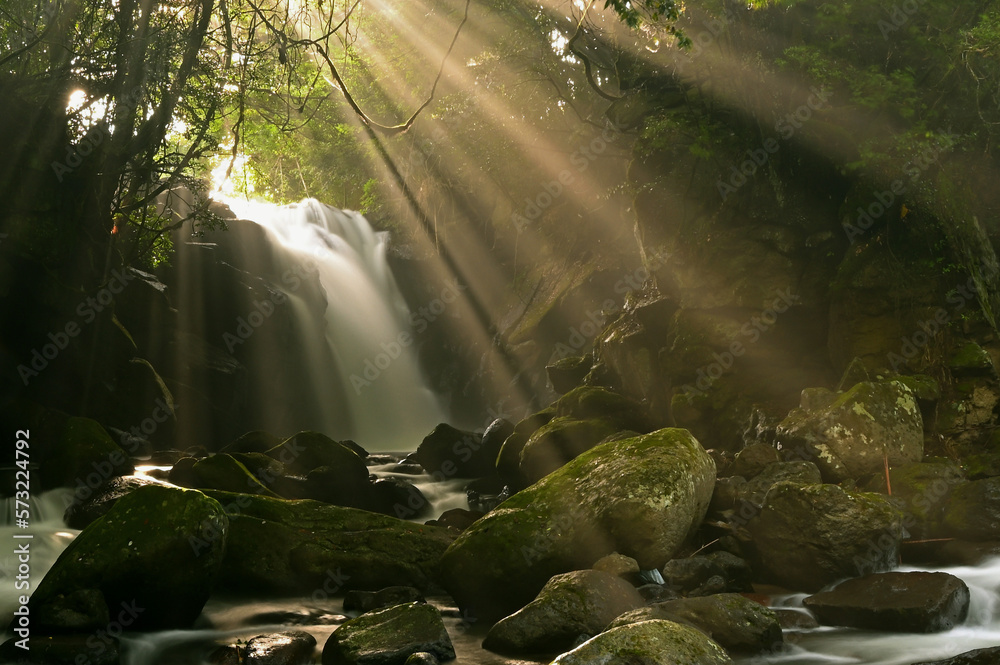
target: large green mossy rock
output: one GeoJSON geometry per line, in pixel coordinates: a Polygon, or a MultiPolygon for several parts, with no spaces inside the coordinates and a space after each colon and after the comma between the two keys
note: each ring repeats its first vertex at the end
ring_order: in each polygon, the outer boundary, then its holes
{"type": "Polygon", "coordinates": [[[237,593],[266,591],[276,593],[309,592],[323,589],[329,594],[349,588],[374,590],[397,585],[429,588],[437,576],[439,560],[455,537],[445,528],[416,524],[385,515],[307,500],[287,501],[260,496],[206,491],[223,505],[230,516],[230,528],[220,588],[237,593]]]}
{"type": "Polygon", "coordinates": [[[217,454],[197,461],[191,470],[196,482],[196,487],[200,489],[213,489],[240,493],[261,494],[278,498],[275,494],[261,483],[244,465],[228,454],[217,454]]]}
{"type": "Polygon", "coordinates": [[[455,659],[455,652],[439,611],[433,606],[420,603],[409,603],[367,613],[346,622],[333,632],[323,649],[322,665],[403,665],[413,653],[431,653],[440,661],[455,659]]]}
{"type": "Polygon", "coordinates": [[[315,431],[305,431],[295,434],[265,453],[279,461],[291,472],[303,475],[318,467],[331,467],[343,470],[345,474],[349,473],[356,475],[363,473],[367,480],[368,474],[364,457],[351,444],[334,441],[325,435],[315,431]]]}
{"type": "Polygon", "coordinates": [[[200,492],[155,485],[139,488],[120,499],[108,513],[91,524],[66,548],[30,598],[34,629],[57,632],[84,631],[105,627],[125,609],[134,614],[126,627],[130,630],[159,630],[188,627],[200,613],[213,587],[223,562],[228,520],[219,503],[200,492]],[[216,536],[201,547],[194,546],[195,541],[207,530],[216,536]]]}
{"type": "Polygon", "coordinates": [[[569,416],[561,416],[550,421],[534,432],[525,445],[521,453],[520,474],[529,483],[534,483],[618,431],[614,424],[601,419],[579,420],[569,416]]]}
{"type": "Polygon", "coordinates": [[[47,441],[47,454],[40,460],[42,467],[39,473],[44,488],[65,487],[96,487],[112,477],[127,475],[133,472],[134,468],[130,459],[123,449],[114,442],[103,427],[94,420],[80,417],[71,417],[66,419],[51,442],[47,441]]]}
{"type": "Polygon", "coordinates": [[[776,441],[780,449],[797,459],[808,459],[817,465],[826,481],[837,483],[875,473],[883,469],[886,455],[892,467],[919,462],[923,455],[923,428],[922,417],[915,398],[909,388],[899,381],[861,382],[838,396],[828,392],[829,399],[818,399],[817,390],[803,391],[802,407],[794,410],[777,426],[776,441]]]}
{"type": "Polygon", "coordinates": [[[953,491],[944,508],[943,521],[943,531],[949,535],[975,541],[992,540],[1000,539],[1000,477],[993,477],[964,484],[953,491]]]}
{"type": "Polygon", "coordinates": [[[712,459],[688,431],[669,427],[643,436],[600,444],[514,496],[466,530],[441,559],[444,584],[460,604],[480,618],[496,619],[508,615],[531,601],[552,575],[590,567],[597,559],[614,552],[635,558],[643,569],[661,568],[678,550],[703,519],[714,489],[715,467],[712,459]]]}
{"type": "Polygon", "coordinates": [[[794,589],[812,592],[841,579],[887,570],[897,565],[903,530],[901,512],[891,504],[887,498],[878,494],[848,492],[836,485],[822,484],[805,485],[788,482],[783,482],[771,487],[762,510],[746,525],[753,537],[759,560],[754,568],[763,579],[794,589]]]}
{"type": "Polygon", "coordinates": [[[758,653],[780,649],[783,643],[782,630],[777,616],[772,610],[739,594],[727,593],[708,596],[687,598],[657,603],[622,614],[609,625],[609,629],[642,621],[655,620],[666,620],[690,625],[700,630],[729,652],[748,653],[758,653]]]}
{"type": "Polygon", "coordinates": [[[521,454],[527,442],[536,430],[552,420],[557,415],[553,405],[541,411],[531,415],[516,424],[513,431],[502,444],[496,460],[496,467],[501,479],[515,490],[521,489],[526,486],[520,474],[520,466],[521,454]]]}
{"type": "Polygon", "coordinates": [[[620,665],[731,665],[732,661],[723,648],[697,629],[671,621],[659,620],[649,620],[612,628],[585,642],[577,648],[558,657],[551,665],[593,665],[597,664],[620,665]]]}
{"type": "Polygon", "coordinates": [[[597,570],[585,570],[556,575],[546,583],[536,599],[517,612],[503,619],[492,627],[483,642],[484,649],[506,654],[557,653],[572,647],[581,635],[596,635],[618,616],[643,605],[645,601],[632,584],[615,575],[597,570]]]}

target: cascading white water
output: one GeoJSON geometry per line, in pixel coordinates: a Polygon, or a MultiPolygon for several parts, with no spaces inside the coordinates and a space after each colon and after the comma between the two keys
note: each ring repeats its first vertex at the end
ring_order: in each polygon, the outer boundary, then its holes
{"type": "MultiPolygon", "coordinates": [[[[946,659],[968,651],[1000,645],[1000,558],[993,558],[978,565],[936,569],[956,576],[965,581],[970,590],[970,608],[968,617],[964,623],[946,632],[923,634],[898,633],[827,627],[795,632],[793,645],[788,646],[783,653],[741,660],[743,664],[822,665],[834,663],[860,665],[902,665],[946,659]]],[[[801,608],[805,593],[774,599],[775,606],[801,608]]],[[[926,568],[901,567],[901,571],[930,570],[926,568]]]]}
{"type": "Polygon", "coordinates": [[[33,591],[61,553],[79,532],[66,527],[63,518],[64,512],[73,495],[73,489],[59,488],[29,498],[29,525],[27,529],[19,528],[15,523],[15,498],[3,498],[3,516],[0,525],[0,540],[4,545],[4,554],[0,555],[0,616],[9,618],[19,605],[18,598],[33,591]],[[24,563],[14,551],[16,547],[28,543],[27,572],[21,567],[24,563]],[[31,534],[31,539],[14,539],[15,535],[31,534]]]}
{"type": "MultiPolygon", "coordinates": [[[[442,408],[421,373],[410,329],[410,314],[386,260],[386,234],[375,232],[361,213],[336,209],[310,199],[288,206],[224,199],[238,216],[254,221],[269,231],[275,242],[300,257],[303,265],[316,268],[327,298],[326,340],[340,368],[327,370],[338,375],[325,378],[340,382],[353,421],[355,439],[369,450],[412,450],[424,435],[445,419],[442,408]]],[[[305,346],[317,340],[302,340],[305,346]]]]}

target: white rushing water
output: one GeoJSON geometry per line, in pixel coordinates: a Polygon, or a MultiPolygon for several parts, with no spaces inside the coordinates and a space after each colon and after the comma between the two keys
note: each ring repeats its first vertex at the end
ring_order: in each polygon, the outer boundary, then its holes
{"type": "MultiPolygon", "coordinates": [[[[827,627],[798,631],[786,631],[786,641],[789,645],[783,653],[741,660],[741,663],[796,665],[855,664],[860,665],[904,665],[946,659],[967,651],[1000,645],[1000,557],[985,561],[977,566],[966,566],[932,569],[901,566],[900,571],[932,570],[949,573],[963,580],[970,588],[970,611],[965,622],[949,631],[928,634],[898,633],[827,627]]],[[[774,598],[774,606],[801,608],[805,594],[774,598]]]]}
{"type": "Polygon", "coordinates": [[[19,528],[15,522],[15,498],[3,498],[3,520],[0,524],[0,540],[4,545],[3,554],[0,554],[0,616],[9,618],[19,606],[18,598],[34,590],[60,554],[80,531],[65,527],[63,514],[73,495],[73,489],[62,488],[29,497],[28,529],[19,528]],[[26,562],[20,561],[15,548],[28,544],[29,555],[26,562]],[[14,538],[31,534],[31,539],[14,538]]]}
{"type": "Polygon", "coordinates": [[[327,297],[326,340],[301,340],[307,354],[309,344],[326,343],[337,362],[338,368],[314,368],[324,379],[339,381],[354,425],[354,437],[367,449],[376,451],[410,449],[432,428],[447,419],[435,394],[429,389],[420,369],[410,323],[410,313],[386,260],[386,235],[375,232],[361,213],[336,209],[310,198],[289,206],[224,199],[236,214],[266,228],[277,243],[299,257],[303,266],[316,269],[327,297]]]}

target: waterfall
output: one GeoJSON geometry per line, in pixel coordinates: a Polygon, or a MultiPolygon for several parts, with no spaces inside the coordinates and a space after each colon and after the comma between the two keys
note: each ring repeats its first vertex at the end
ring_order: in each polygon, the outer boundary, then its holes
{"type": "Polygon", "coordinates": [[[334,367],[313,366],[316,398],[324,410],[323,399],[342,399],[351,423],[352,437],[369,450],[412,450],[429,431],[446,417],[436,395],[428,388],[417,359],[417,341],[411,331],[409,311],[386,260],[386,233],[376,233],[361,213],[333,208],[311,198],[294,205],[283,206],[235,200],[225,200],[240,217],[253,221],[265,228],[275,247],[292,257],[298,271],[317,274],[327,301],[324,339],[307,335],[297,343],[302,352],[313,358],[333,357],[334,367]],[[330,389],[323,389],[327,381],[336,384],[330,389]]]}

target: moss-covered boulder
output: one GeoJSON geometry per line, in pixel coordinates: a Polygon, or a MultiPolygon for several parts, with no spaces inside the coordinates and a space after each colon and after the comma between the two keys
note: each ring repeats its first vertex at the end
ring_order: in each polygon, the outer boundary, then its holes
{"type": "Polygon", "coordinates": [[[597,663],[640,663],[644,665],[731,665],[732,661],[723,648],[697,629],[671,621],[649,620],[616,627],[602,633],[569,652],[562,654],[551,665],[593,665],[597,663]]]}
{"type": "Polygon", "coordinates": [[[897,564],[902,536],[902,513],[880,494],[848,492],[838,486],[826,484],[806,485],[784,482],[772,487],[760,512],[747,525],[756,546],[758,560],[753,568],[762,579],[794,589],[813,592],[840,579],[888,570],[897,564]]]}
{"type": "Polygon", "coordinates": [[[223,590],[241,593],[253,590],[278,593],[309,592],[322,588],[331,593],[349,588],[376,590],[387,586],[404,585],[427,589],[437,576],[439,559],[455,537],[447,529],[415,524],[384,515],[307,500],[287,501],[260,496],[206,491],[221,503],[230,515],[230,528],[220,586],[223,590]]]}
{"type": "Polygon", "coordinates": [[[554,405],[557,417],[570,417],[580,420],[603,420],[615,426],[618,431],[623,429],[647,432],[650,419],[640,404],[618,393],[603,387],[587,385],[578,387],[562,396],[554,405]]]}
{"type": "Polygon", "coordinates": [[[240,493],[259,494],[274,497],[278,496],[261,483],[245,466],[228,454],[216,454],[200,460],[194,464],[191,470],[195,481],[195,487],[199,489],[212,489],[240,493]]]}
{"type": "Polygon", "coordinates": [[[802,484],[817,484],[822,482],[821,473],[814,463],[806,461],[793,461],[789,462],[776,462],[768,465],[751,480],[741,487],[738,493],[739,498],[757,507],[763,506],[769,489],[780,482],[794,482],[802,484]]]}
{"type": "Polygon", "coordinates": [[[228,519],[219,503],[200,492],[162,486],[146,486],[137,489],[119,500],[109,512],[86,528],[60,556],[31,597],[32,626],[41,631],[82,631],[104,627],[125,608],[137,608],[127,627],[131,630],[158,630],[190,626],[207,600],[222,565],[228,519]],[[215,540],[200,549],[191,544],[207,528],[219,535],[215,540]],[[101,595],[106,611],[102,616],[94,615],[91,609],[96,593],[101,595]]]}
{"type": "Polygon", "coordinates": [[[618,615],[644,605],[644,600],[632,584],[615,575],[596,570],[569,572],[555,576],[548,581],[535,599],[523,608],[492,626],[483,643],[483,648],[505,654],[558,653],[570,648],[583,635],[592,636],[598,634],[618,615]]]}
{"type": "MultiPolygon", "coordinates": [[[[890,470],[890,481],[893,499],[897,506],[901,508],[906,516],[905,525],[912,538],[934,538],[942,533],[941,522],[945,506],[953,491],[966,482],[960,468],[948,459],[924,462],[890,470]]],[[[887,491],[884,478],[875,478],[872,484],[879,491],[887,491]]]]}
{"type": "Polygon", "coordinates": [[[943,531],[950,535],[975,541],[1000,540],[1000,476],[974,481],[958,487],[953,491],[944,508],[943,521],[943,531]]]}
{"type": "Polygon", "coordinates": [[[439,610],[430,605],[419,603],[409,603],[367,613],[346,622],[333,632],[323,649],[322,665],[403,665],[413,653],[431,653],[440,661],[455,659],[454,649],[445,627],[439,610]]]}
{"type": "Polygon", "coordinates": [[[69,527],[75,529],[83,529],[91,523],[108,512],[118,500],[140,487],[157,484],[156,482],[143,477],[133,476],[113,478],[94,490],[87,488],[78,488],[74,494],[64,514],[64,520],[69,527]]]}
{"type": "Polygon", "coordinates": [[[809,459],[817,465],[826,481],[836,483],[878,472],[883,468],[886,454],[891,467],[920,462],[923,455],[923,426],[921,414],[914,395],[903,383],[896,381],[858,383],[828,404],[811,396],[807,401],[804,397],[800,408],[792,411],[777,428],[776,439],[778,446],[794,459],[809,459]]]}
{"type": "Polygon", "coordinates": [[[535,431],[553,419],[556,415],[555,408],[551,406],[520,421],[515,426],[513,432],[504,440],[495,462],[498,473],[503,481],[516,490],[526,486],[520,474],[521,453],[525,445],[535,431]]]}
{"type": "Polygon", "coordinates": [[[265,453],[285,465],[289,472],[304,475],[314,469],[325,466],[341,469],[347,474],[352,473],[356,475],[362,472],[367,479],[368,474],[365,459],[350,442],[337,442],[318,432],[304,431],[293,435],[265,453]]]}
{"type": "Polygon", "coordinates": [[[559,359],[545,367],[547,377],[554,391],[559,394],[565,394],[583,383],[593,364],[593,358],[590,354],[586,356],[570,356],[559,359]]]}
{"type": "Polygon", "coordinates": [[[597,559],[616,551],[637,560],[642,569],[658,568],[671,558],[702,521],[714,488],[715,462],[686,430],[667,428],[642,436],[600,444],[514,496],[466,530],[447,551],[442,561],[444,584],[460,604],[482,618],[501,618],[530,602],[552,575],[590,567],[597,559]]]}
{"type": "MultiPolygon", "coordinates": [[[[456,477],[467,478],[476,478],[491,475],[496,472],[495,461],[499,451],[499,446],[488,450],[483,445],[483,437],[481,433],[460,430],[445,423],[439,423],[419,444],[413,456],[428,473],[442,480],[456,477]]],[[[503,442],[494,440],[497,445],[503,442]]]]}
{"type": "Polygon", "coordinates": [[[128,475],[135,470],[127,453],[113,440],[99,423],[88,418],[70,417],[63,420],[61,426],[53,426],[53,438],[46,441],[44,458],[36,460],[42,464],[38,475],[42,487],[48,489],[59,487],[96,487],[112,477],[128,475]]]}
{"type": "Polygon", "coordinates": [[[608,629],[648,620],[667,620],[689,625],[699,629],[729,652],[744,653],[759,653],[780,648],[783,643],[781,628],[777,615],[770,609],[739,594],[727,593],[694,598],[687,598],[657,603],[622,614],[609,624],[608,629]]]}
{"type": "Polygon", "coordinates": [[[592,448],[617,431],[616,426],[603,419],[577,420],[569,415],[555,418],[535,431],[526,443],[521,453],[520,473],[527,483],[533,483],[559,468],[580,454],[592,448]]]}

